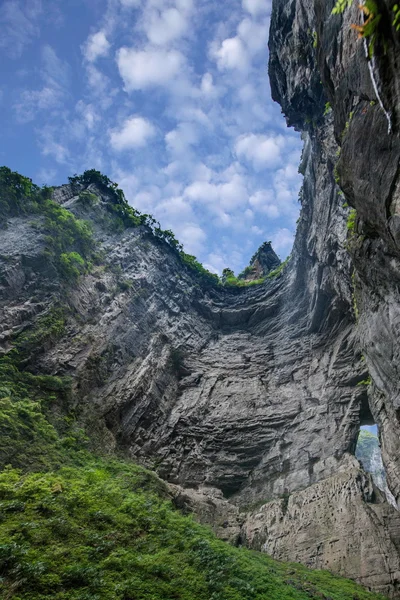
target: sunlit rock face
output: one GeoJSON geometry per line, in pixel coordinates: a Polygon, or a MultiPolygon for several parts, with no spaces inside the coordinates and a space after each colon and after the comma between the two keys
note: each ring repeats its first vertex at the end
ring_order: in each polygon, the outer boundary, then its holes
{"type": "MultiPolygon", "coordinates": [[[[378,67],[393,121],[392,134],[387,134],[387,120],[378,103],[362,47],[348,26],[359,17],[356,6],[342,17],[331,17],[332,0],[275,0],[272,12],[270,46],[270,75],[273,94],[292,125],[303,131],[304,149],[300,168],[305,178],[301,194],[302,209],[291,259],[281,272],[259,285],[241,288],[204,287],[165,243],[158,241],[144,226],[119,232],[109,227],[102,211],[109,197],[94,187],[99,202],[93,207],[81,207],[75,186],[67,185],[55,191],[55,199],[69,210],[91,222],[106,264],[82,276],[72,292],[64,288],[50,262],[42,257],[45,244],[28,217],[11,219],[0,237],[0,351],[9,351],[15,334],[25,329],[54,305],[61,303],[67,310],[65,335],[30,356],[25,366],[31,370],[73,377],[73,393],[67,402],[87,430],[95,449],[125,454],[153,469],[174,486],[177,503],[195,512],[226,539],[241,541],[283,558],[333,570],[397,598],[400,578],[398,513],[377,490],[353,457],[360,423],[369,419],[378,422],[388,485],[398,501],[400,489],[399,450],[399,278],[397,237],[399,140],[398,135],[398,41],[389,40],[387,54],[378,67]],[[345,199],[359,211],[354,231],[347,231],[348,208],[345,199]],[[339,177],[346,197],[341,196],[335,178],[339,177]],[[324,115],[328,99],[334,110],[324,115]],[[357,385],[368,379],[372,375],[372,385],[357,385]]],[[[268,250],[269,264],[257,257],[262,277],[274,267],[272,250],[268,250]]]]}

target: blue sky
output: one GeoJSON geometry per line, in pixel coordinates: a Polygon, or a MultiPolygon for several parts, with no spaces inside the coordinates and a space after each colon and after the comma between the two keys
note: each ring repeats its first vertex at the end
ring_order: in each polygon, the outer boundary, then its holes
{"type": "Polygon", "coordinates": [[[163,228],[171,228],[189,253],[194,254],[211,270],[220,272],[226,265],[239,272],[262,242],[269,239],[282,260],[290,251],[299,210],[298,195],[301,179],[297,171],[302,145],[298,134],[287,128],[279,106],[271,101],[267,69],[270,0],[3,0],[0,6],[2,84],[0,90],[1,123],[0,162],[42,184],[54,185],[66,182],[69,175],[91,168],[99,169],[122,186],[131,205],[158,218],[163,228]]]}

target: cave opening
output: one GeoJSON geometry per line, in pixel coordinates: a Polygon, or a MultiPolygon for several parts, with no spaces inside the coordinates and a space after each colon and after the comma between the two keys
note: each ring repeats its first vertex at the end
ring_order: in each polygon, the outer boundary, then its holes
{"type": "Polygon", "coordinates": [[[386,498],[387,502],[397,508],[396,502],[388,486],[387,481],[385,468],[382,459],[378,428],[377,424],[369,419],[367,423],[361,421],[356,446],[355,455],[365,471],[371,474],[375,486],[383,493],[386,498]]]}

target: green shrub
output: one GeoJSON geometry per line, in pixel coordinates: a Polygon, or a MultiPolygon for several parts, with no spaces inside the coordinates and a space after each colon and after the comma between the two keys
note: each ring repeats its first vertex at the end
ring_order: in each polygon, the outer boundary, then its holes
{"type": "Polygon", "coordinates": [[[277,268],[273,270],[268,273],[267,277],[271,279],[272,278],[278,277],[283,271],[289,262],[290,258],[290,254],[277,268]]]}
{"type": "Polygon", "coordinates": [[[94,194],[86,190],[79,193],[78,200],[79,203],[86,207],[90,207],[93,206],[98,203],[98,197],[94,194]]]}
{"type": "Polygon", "coordinates": [[[355,209],[351,209],[348,216],[347,221],[347,230],[350,232],[354,232],[355,230],[355,228],[357,213],[355,209]]]}
{"type": "Polygon", "coordinates": [[[72,281],[76,281],[82,273],[83,274],[86,270],[86,264],[84,260],[79,253],[75,252],[70,252],[68,253],[62,253],[59,260],[60,264],[61,272],[66,279],[72,281]]]}

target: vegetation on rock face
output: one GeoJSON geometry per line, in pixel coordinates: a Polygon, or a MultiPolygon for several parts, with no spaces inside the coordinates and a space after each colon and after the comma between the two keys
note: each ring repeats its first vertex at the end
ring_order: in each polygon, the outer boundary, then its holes
{"type": "Polygon", "coordinates": [[[51,261],[58,271],[62,279],[71,280],[76,280],[79,275],[88,270],[94,247],[94,242],[90,224],[86,221],[78,219],[69,211],[59,205],[51,199],[52,188],[45,187],[41,188],[32,183],[30,179],[22,176],[6,167],[0,167],[0,227],[7,227],[7,218],[27,215],[38,216],[40,220],[35,221],[34,225],[44,237],[45,245],[45,257],[51,261]]]}
{"type": "MultiPolygon", "coordinates": [[[[14,337],[12,349],[0,358],[0,529],[0,597],[10,600],[273,600],[307,600],[314,598],[329,600],[380,600],[379,595],[369,593],[353,583],[321,571],[308,571],[305,567],[277,562],[262,554],[230,546],[216,539],[211,532],[178,512],[169,500],[166,486],[153,474],[131,463],[94,456],[89,450],[88,440],[68,407],[72,392],[71,381],[67,378],[28,372],[32,357],[48,349],[68,331],[68,309],[58,304],[38,318],[34,325],[14,337]]],[[[40,190],[28,180],[4,168],[0,172],[1,206],[6,218],[30,214],[41,216],[40,230],[47,235],[46,244],[49,256],[70,286],[87,267],[95,245],[89,227],[50,199],[48,189],[40,190]]],[[[96,178],[98,185],[114,188],[114,199],[130,224],[137,215],[127,210],[122,197],[103,175],[93,172],[83,176],[85,184],[96,178]]],[[[183,253],[171,232],[163,232],[161,236],[192,269],[203,270],[196,259],[183,253]]],[[[78,201],[87,207],[97,203],[89,190],[80,190],[78,201]]],[[[177,349],[171,353],[171,361],[178,372],[184,368],[183,354],[177,349]]]]}
{"type": "MultiPolygon", "coordinates": [[[[107,176],[102,174],[98,171],[93,169],[84,172],[82,175],[75,175],[69,178],[70,183],[75,186],[78,185],[87,187],[91,185],[95,186],[111,200],[106,204],[107,209],[113,216],[113,227],[118,230],[131,227],[145,226],[151,231],[156,240],[162,241],[168,245],[172,250],[176,252],[183,264],[196,274],[204,285],[218,285],[219,281],[218,275],[209,272],[195,257],[184,252],[182,244],[177,240],[174,234],[171,230],[162,230],[159,223],[150,215],[141,213],[129,205],[124,195],[123,191],[119,188],[117,183],[111,181],[107,176]]],[[[80,202],[89,205],[88,197],[89,191],[81,191],[79,195],[80,202]]]]}
{"type": "MultiPolygon", "coordinates": [[[[35,225],[45,236],[47,257],[52,261],[63,279],[68,282],[74,282],[91,267],[91,260],[95,260],[95,245],[90,223],[81,219],[77,219],[71,212],[60,206],[51,199],[52,189],[47,187],[39,188],[29,179],[18,174],[5,167],[0,167],[0,227],[6,227],[7,218],[30,214],[42,217],[35,225]]],[[[113,231],[122,231],[126,228],[144,226],[151,232],[156,241],[165,243],[177,256],[182,263],[197,276],[201,284],[214,287],[221,283],[220,278],[206,269],[193,255],[187,254],[171,230],[163,230],[158,222],[150,214],[143,214],[129,205],[121,189],[105,175],[93,168],[81,174],[69,177],[70,185],[75,186],[79,204],[86,208],[95,207],[99,201],[98,196],[94,193],[96,189],[107,198],[104,207],[111,217],[106,221],[113,231]]],[[[230,276],[222,279],[222,283],[228,287],[241,287],[258,285],[266,281],[265,277],[250,281],[243,280],[242,274],[237,278],[232,271],[230,276]]]]}

